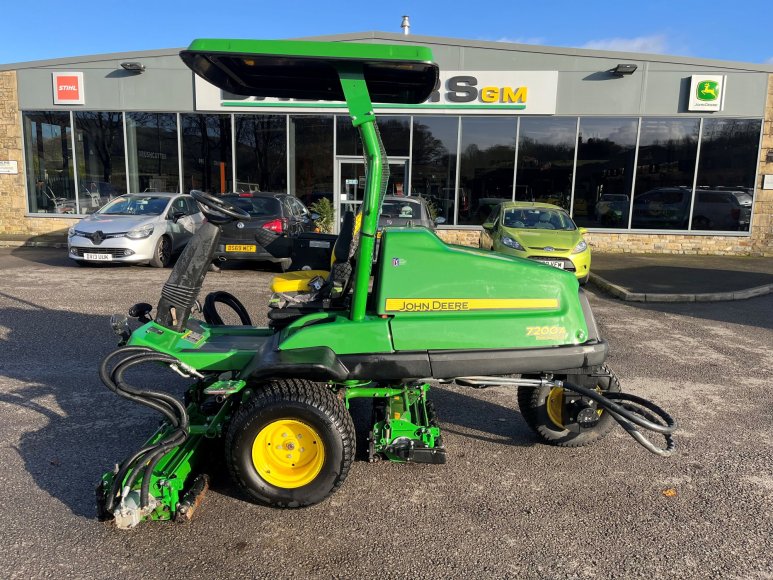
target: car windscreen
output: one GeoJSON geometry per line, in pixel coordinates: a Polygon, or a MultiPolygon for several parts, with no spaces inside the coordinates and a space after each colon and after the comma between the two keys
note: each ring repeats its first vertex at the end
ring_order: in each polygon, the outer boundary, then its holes
{"type": "Polygon", "coordinates": [[[131,195],[117,198],[98,210],[96,213],[110,215],[161,215],[165,210],[169,202],[170,197],[154,196],[137,196],[131,195]]]}
{"type": "Polygon", "coordinates": [[[390,218],[397,218],[417,220],[421,219],[422,216],[420,203],[406,200],[395,201],[391,200],[384,200],[381,211],[381,217],[390,218]]]}
{"type": "Polygon", "coordinates": [[[222,199],[226,202],[231,204],[249,213],[251,217],[260,217],[281,216],[281,208],[279,199],[271,197],[250,197],[224,196],[222,199]]]}
{"type": "Polygon", "coordinates": [[[502,222],[505,227],[513,228],[534,229],[561,230],[575,230],[576,226],[569,216],[564,212],[547,208],[511,208],[504,211],[502,222]]]}

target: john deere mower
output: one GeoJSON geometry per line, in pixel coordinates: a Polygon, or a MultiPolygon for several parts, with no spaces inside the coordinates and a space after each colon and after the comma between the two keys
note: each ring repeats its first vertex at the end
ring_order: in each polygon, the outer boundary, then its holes
{"type": "Polygon", "coordinates": [[[428,399],[431,384],[452,382],[478,388],[496,385],[515,386],[523,419],[545,443],[568,447],[585,446],[603,437],[617,421],[646,449],[664,456],[674,452],[674,420],[648,400],[622,393],[617,376],[605,362],[608,346],[600,336],[587,299],[572,274],[528,260],[447,244],[426,228],[385,228],[374,257],[378,217],[388,178],[388,165],[371,102],[387,104],[423,103],[437,84],[438,72],[428,48],[371,44],[206,39],[194,41],[180,56],[197,75],[233,94],[345,102],[364,145],[367,187],[359,216],[345,215],[331,257],[329,270],[292,272],[276,277],[267,328],[253,326],[243,305],[227,292],[212,292],[198,309],[198,297],[224,223],[249,218],[243,210],[205,192],[191,192],[208,219],[183,252],[164,286],[155,313],[149,303],[132,306],[133,332],[125,316],[112,320],[123,344],[103,361],[99,373],[105,385],[119,395],[160,413],[163,423],[139,450],[103,476],[97,490],[98,515],[127,529],[144,520],[189,519],[208,485],[207,472],[223,462],[246,498],[274,507],[295,508],[319,503],[344,483],[355,453],[355,430],[348,410],[351,399],[370,398],[374,414],[368,440],[370,460],[445,464],[446,451],[434,409],[428,399]],[[190,381],[182,401],[164,391],[140,388],[128,382],[129,371],[141,365],[167,366],[190,381]],[[240,316],[241,325],[223,325],[217,305],[230,307],[240,316]],[[644,437],[641,428],[666,437],[661,448],[644,437]]]}

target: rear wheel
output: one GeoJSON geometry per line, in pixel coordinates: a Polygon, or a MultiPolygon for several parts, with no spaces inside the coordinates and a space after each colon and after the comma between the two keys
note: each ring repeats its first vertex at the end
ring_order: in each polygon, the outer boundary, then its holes
{"type": "Polygon", "coordinates": [[[171,241],[168,236],[162,236],[157,242],[153,256],[149,262],[152,267],[161,268],[167,268],[171,261],[172,251],[171,241]]]}
{"type": "MultiPolygon", "coordinates": [[[[599,421],[592,428],[577,430],[568,428],[563,423],[565,400],[563,387],[518,387],[518,403],[525,422],[541,439],[550,444],[565,447],[578,447],[588,445],[603,438],[613,427],[615,422],[613,416],[598,408],[599,421]]],[[[593,388],[599,392],[620,392],[621,388],[618,378],[609,366],[603,365],[597,374],[606,376],[590,377],[579,375],[556,375],[556,379],[571,383],[575,382],[589,388],[593,388]]],[[[539,378],[530,375],[523,378],[539,378]]]]}
{"type": "Polygon", "coordinates": [[[342,484],[348,473],[355,452],[355,435],[353,423],[345,404],[324,384],[298,379],[286,379],[255,386],[256,391],[242,406],[228,429],[225,445],[228,468],[235,482],[251,500],[275,507],[293,508],[311,505],[322,501],[342,484]]]}

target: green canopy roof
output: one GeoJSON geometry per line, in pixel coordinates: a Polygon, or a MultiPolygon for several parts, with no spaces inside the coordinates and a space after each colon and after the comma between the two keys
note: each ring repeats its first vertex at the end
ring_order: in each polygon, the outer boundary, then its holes
{"type": "Polygon", "coordinates": [[[339,72],[346,74],[362,71],[373,103],[422,103],[436,86],[439,68],[433,63],[431,49],[417,46],[304,41],[197,39],[180,55],[183,61],[197,74],[215,86],[237,95],[318,100],[345,101],[339,78],[339,72]]]}

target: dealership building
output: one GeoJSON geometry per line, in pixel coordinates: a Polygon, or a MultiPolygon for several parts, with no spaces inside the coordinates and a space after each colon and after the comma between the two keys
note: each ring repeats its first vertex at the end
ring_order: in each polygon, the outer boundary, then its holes
{"type": "MultiPolygon", "coordinates": [[[[319,37],[311,40],[350,42],[411,43],[430,47],[440,68],[440,82],[426,103],[375,106],[390,165],[389,194],[423,196],[443,222],[437,232],[448,241],[477,246],[483,221],[501,200],[549,202],[564,207],[588,234],[593,248],[613,252],[659,252],[697,254],[773,255],[773,66],[668,56],[538,46],[373,32],[319,37]]],[[[258,191],[290,192],[308,205],[329,198],[339,214],[362,200],[364,173],[361,145],[341,103],[236,96],[221,91],[194,75],[180,60],[177,49],[76,57],[0,66],[0,235],[34,236],[63,231],[119,194],[200,189],[214,193],[258,191]]]]}

